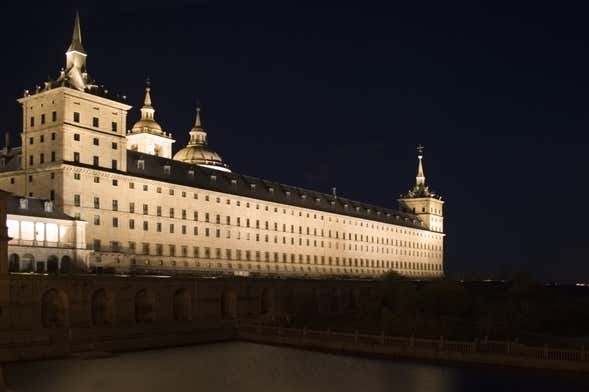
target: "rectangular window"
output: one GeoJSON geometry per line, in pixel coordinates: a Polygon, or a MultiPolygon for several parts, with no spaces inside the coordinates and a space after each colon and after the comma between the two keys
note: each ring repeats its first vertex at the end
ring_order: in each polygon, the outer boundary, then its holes
{"type": "Polygon", "coordinates": [[[99,251],[101,250],[101,240],[97,239],[94,239],[93,244],[93,246],[94,250],[99,251]]]}
{"type": "Polygon", "coordinates": [[[76,141],[80,141],[80,134],[75,133],[73,136],[75,142],[76,141]]]}
{"type": "Polygon", "coordinates": [[[99,146],[97,145],[99,145],[99,139],[97,138],[93,138],[93,145],[99,146]]]}
{"type": "Polygon", "coordinates": [[[161,222],[157,222],[156,225],[156,230],[157,232],[161,232],[162,228],[162,226],[161,222]]]}
{"type": "Polygon", "coordinates": [[[112,225],[114,228],[118,228],[118,219],[117,217],[113,217],[112,220],[112,225]]]}
{"type": "Polygon", "coordinates": [[[118,211],[118,200],[112,200],[112,210],[114,211],[118,211]]]}
{"type": "Polygon", "coordinates": [[[130,202],[129,205],[129,211],[130,213],[134,213],[135,211],[135,206],[134,202],[130,202]]]}
{"type": "Polygon", "coordinates": [[[143,204],[143,215],[148,215],[148,206],[147,204],[143,204]]]}
{"type": "Polygon", "coordinates": [[[95,166],[99,166],[99,157],[97,156],[93,156],[93,165],[95,166]]]}
{"type": "Polygon", "coordinates": [[[114,186],[118,186],[118,179],[113,179],[112,181],[112,185],[114,186]]]}
{"type": "Polygon", "coordinates": [[[74,162],[79,163],[80,161],[80,156],[79,152],[74,152],[74,162]]]}
{"type": "Polygon", "coordinates": [[[156,255],[161,256],[163,255],[163,245],[158,243],[157,245],[156,243],[156,255]]]}
{"type": "Polygon", "coordinates": [[[169,227],[169,231],[170,233],[174,233],[174,224],[170,224],[169,227]]]}
{"type": "Polygon", "coordinates": [[[117,170],[117,160],[112,160],[112,168],[113,170],[117,170]]]}
{"type": "Polygon", "coordinates": [[[56,159],[56,155],[55,151],[52,151],[51,154],[51,160],[53,163],[56,159]]]}
{"type": "Polygon", "coordinates": [[[170,218],[174,218],[174,208],[170,208],[169,213],[170,218]]]}
{"type": "Polygon", "coordinates": [[[112,142],[112,149],[117,150],[118,148],[118,144],[116,142],[112,142]]]}
{"type": "Polygon", "coordinates": [[[56,134],[57,133],[53,132],[51,134],[51,140],[55,140],[56,138],[56,134]]]}
{"type": "Polygon", "coordinates": [[[142,253],[146,255],[149,255],[150,251],[149,247],[150,249],[149,243],[142,243],[142,253]]]}
{"type": "Polygon", "coordinates": [[[75,123],[79,123],[80,121],[80,113],[78,112],[74,112],[73,115],[73,120],[75,123]]]}
{"type": "Polygon", "coordinates": [[[95,209],[99,209],[100,207],[100,198],[98,197],[94,197],[94,207],[95,209]]]}
{"type": "Polygon", "coordinates": [[[92,124],[93,127],[99,127],[99,118],[95,117],[93,117],[92,124]]]}
{"type": "Polygon", "coordinates": [[[41,114],[41,124],[45,124],[45,114],[41,114]]]}
{"type": "Polygon", "coordinates": [[[44,141],[44,135],[40,135],[40,142],[43,143],[44,141]]]}
{"type": "Polygon", "coordinates": [[[143,229],[144,231],[148,231],[149,229],[148,223],[147,221],[143,221],[143,229]]]}
{"type": "Polygon", "coordinates": [[[29,165],[33,165],[34,161],[34,159],[33,155],[30,155],[29,158],[29,165]]]}
{"type": "Polygon", "coordinates": [[[34,139],[35,138],[31,137],[29,139],[29,144],[33,145],[32,144],[34,143],[34,139]]]}
{"type": "Polygon", "coordinates": [[[98,225],[96,226],[100,225],[100,215],[95,215],[94,218],[94,225],[98,225]]]}
{"type": "Polygon", "coordinates": [[[30,117],[30,127],[34,127],[35,122],[34,119],[35,121],[34,117],[30,117]]]}
{"type": "Polygon", "coordinates": [[[74,206],[76,207],[80,207],[81,203],[80,195],[78,194],[74,194],[74,206]]]}
{"type": "Polygon", "coordinates": [[[129,222],[129,229],[135,229],[135,223],[134,219],[130,219],[129,222]]]}
{"type": "Polygon", "coordinates": [[[117,132],[118,125],[117,122],[111,122],[111,131],[113,132],[117,132]]]}
{"type": "Polygon", "coordinates": [[[44,155],[42,152],[40,155],[40,164],[43,164],[44,162],[44,155]]]}
{"type": "Polygon", "coordinates": [[[80,180],[81,178],[81,177],[80,173],[74,173],[74,179],[76,180],[80,180]]]}
{"type": "Polygon", "coordinates": [[[133,254],[136,252],[136,243],[133,241],[129,241],[128,245],[129,251],[132,255],[133,254]]]}
{"type": "Polygon", "coordinates": [[[161,216],[162,214],[162,208],[161,206],[157,206],[156,210],[156,214],[157,216],[161,216]]]}
{"type": "Polygon", "coordinates": [[[52,114],[52,120],[54,123],[57,119],[57,115],[56,111],[53,111],[52,114]]]}
{"type": "Polygon", "coordinates": [[[170,244],[169,247],[169,255],[171,256],[175,256],[176,254],[176,249],[175,245],[170,244]]]}
{"type": "Polygon", "coordinates": [[[115,252],[119,252],[120,247],[119,242],[120,241],[111,241],[111,251],[115,252]]]}

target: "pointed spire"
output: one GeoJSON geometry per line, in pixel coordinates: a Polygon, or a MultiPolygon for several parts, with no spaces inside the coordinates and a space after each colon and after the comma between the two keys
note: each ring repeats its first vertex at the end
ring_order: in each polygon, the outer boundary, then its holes
{"type": "Polygon", "coordinates": [[[80,20],[78,11],[76,11],[74,26],[72,37],[72,41],[68,49],[68,53],[74,51],[81,53],[86,54],[86,53],[82,45],[82,38],[81,33],[80,20]]]}
{"type": "Polygon", "coordinates": [[[151,88],[151,83],[149,77],[146,80],[145,94],[144,103],[144,108],[150,108],[152,107],[152,103],[150,94],[151,88]]]}
{"type": "Polygon", "coordinates": [[[425,184],[425,178],[422,161],[423,157],[423,152],[424,148],[422,145],[418,145],[417,149],[418,153],[418,169],[416,179],[416,186],[424,186],[425,184]]]}
{"type": "Polygon", "coordinates": [[[202,128],[200,113],[201,110],[200,105],[201,104],[197,103],[196,112],[196,116],[195,121],[194,128],[202,128]]]}

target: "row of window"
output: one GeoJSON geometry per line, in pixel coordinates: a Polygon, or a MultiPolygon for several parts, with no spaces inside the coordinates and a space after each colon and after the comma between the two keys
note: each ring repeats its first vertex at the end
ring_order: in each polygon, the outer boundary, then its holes
{"type": "MultiPolygon", "coordinates": [[[[79,112],[73,112],[72,119],[74,123],[81,123],[81,117],[79,112]]],[[[99,128],[100,122],[98,117],[92,117],[92,127],[99,128]]],[[[118,132],[118,123],[113,121],[111,124],[111,132],[118,132]]],[[[53,111],[51,114],[51,121],[56,123],[57,119],[57,112],[53,111]]],[[[46,115],[41,113],[40,118],[40,124],[43,125],[46,123],[46,115]]],[[[35,127],[35,117],[31,116],[29,121],[30,127],[35,127]]]]}
{"type": "MultiPolygon", "coordinates": [[[[189,257],[189,246],[179,246],[180,251],[177,255],[177,246],[173,244],[164,245],[160,243],[153,244],[147,243],[141,243],[140,253],[136,242],[130,240],[127,253],[158,256],[164,256],[164,248],[168,249],[165,256],[176,257],[186,257],[212,259],[219,259],[245,261],[263,261],[267,262],[315,265],[344,266],[354,267],[385,268],[424,270],[441,270],[441,264],[437,264],[407,261],[395,261],[339,257],[281,253],[277,252],[266,252],[235,249],[227,249],[215,248],[213,253],[211,247],[203,247],[201,252],[201,247],[193,246],[191,255],[189,257]]],[[[119,241],[111,241],[109,250],[113,252],[120,252],[123,250],[119,241]]],[[[93,246],[95,251],[104,250],[100,239],[94,239],[93,246]]]]}

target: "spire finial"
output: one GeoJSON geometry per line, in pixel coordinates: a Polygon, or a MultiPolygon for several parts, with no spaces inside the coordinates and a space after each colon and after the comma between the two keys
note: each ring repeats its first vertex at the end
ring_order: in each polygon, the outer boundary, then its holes
{"type": "Polygon", "coordinates": [[[196,115],[194,127],[197,128],[202,128],[202,124],[200,115],[201,107],[200,103],[201,102],[197,101],[196,108],[196,115]]]}
{"type": "Polygon", "coordinates": [[[418,169],[416,179],[416,186],[425,185],[425,177],[422,163],[424,147],[421,144],[417,146],[418,158],[419,162],[418,163],[418,169]]]}
{"type": "Polygon", "coordinates": [[[145,84],[146,84],[145,90],[144,107],[151,107],[152,105],[151,97],[150,96],[151,86],[151,82],[149,77],[147,77],[146,80],[145,84]]]}

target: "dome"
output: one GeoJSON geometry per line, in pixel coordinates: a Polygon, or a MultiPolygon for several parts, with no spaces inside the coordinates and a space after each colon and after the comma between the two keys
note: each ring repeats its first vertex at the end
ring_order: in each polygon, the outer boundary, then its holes
{"type": "Polygon", "coordinates": [[[144,132],[153,133],[163,133],[161,126],[153,119],[143,118],[136,122],[133,126],[131,132],[134,133],[140,133],[144,132]]]}
{"type": "Polygon", "coordinates": [[[173,158],[175,160],[187,163],[208,167],[214,169],[226,171],[230,171],[228,165],[224,163],[221,157],[213,150],[208,146],[207,139],[207,131],[202,127],[200,117],[200,109],[198,106],[195,123],[190,132],[190,139],[188,145],[176,153],[173,158]]]}

